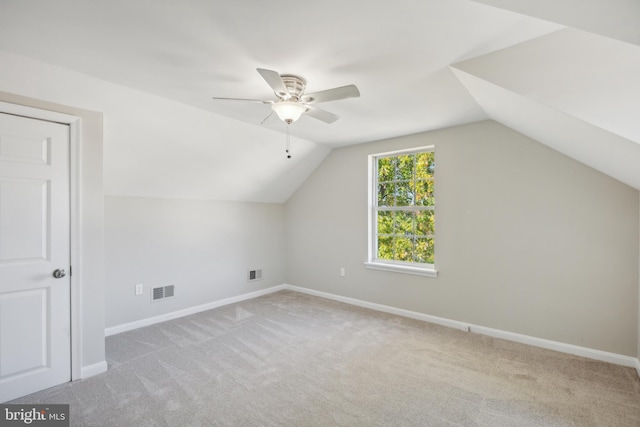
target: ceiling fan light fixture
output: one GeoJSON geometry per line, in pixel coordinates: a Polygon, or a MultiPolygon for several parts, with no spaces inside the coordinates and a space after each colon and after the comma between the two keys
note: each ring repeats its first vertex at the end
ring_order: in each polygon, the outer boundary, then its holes
{"type": "Polygon", "coordinates": [[[305,106],[297,102],[289,101],[281,101],[274,104],[272,104],[272,108],[276,113],[281,120],[288,124],[292,123],[299,119],[300,117],[307,109],[305,106]]]}

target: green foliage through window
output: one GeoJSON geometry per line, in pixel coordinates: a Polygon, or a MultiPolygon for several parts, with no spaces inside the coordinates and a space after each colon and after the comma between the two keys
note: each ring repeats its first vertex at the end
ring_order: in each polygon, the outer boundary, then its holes
{"type": "Polygon", "coordinates": [[[376,158],[376,249],[376,259],[416,263],[434,264],[435,250],[434,240],[435,230],[435,205],[434,182],[435,158],[433,150],[393,156],[381,157],[376,158]]]}

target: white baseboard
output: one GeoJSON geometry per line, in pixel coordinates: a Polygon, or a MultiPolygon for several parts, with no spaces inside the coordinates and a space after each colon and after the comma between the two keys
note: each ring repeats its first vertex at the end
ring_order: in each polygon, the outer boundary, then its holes
{"type": "Polygon", "coordinates": [[[106,360],[95,364],[81,367],[81,379],[85,379],[102,373],[106,372],[108,368],[106,360]]]}
{"type": "Polygon", "coordinates": [[[485,327],[458,321],[406,310],[384,305],[305,288],[291,285],[284,285],[286,289],[358,306],[414,319],[437,324],[469,332],[477,333],[502,339],[570,354],[592,359],[635,368],[640,376],[640,360],[637,358],[559,342],[543,339],[521,334],[485,327]]]}
{"type": "Polygon", "coordinates": [[[425,314],[398,308],[342,296],[291,285],[285,285],[286,289],[341,302],[362,307],[410,318],[466,331],[469,331],[470,324],[462,322],[425,314]]]}
{"type": "Polygon", "coordinates": [[[601,361],[629,367],[636,367],[639,359],[632,357],[618,354],[574,345],[530,336],[486,327],[471,325],[470,332],[477,333],[515,342],[565,353],[601,361]]]}
{"type": "MultiPolygon", "coordinates": [[[[544,339],[502,330],[467,323],[371,302],[287,284],[283,284],[265,289],[232,297],[161,315],[111,327],[105,329],[105,336],[108,336],[182,317],[223,306],[254,298],[282,290],[290,290],[392,314],[453,328],[468,332],[477,333],[502,339],[570,354],[624,366],[635,368],[640,377],[640,360],[637,358],[544,339]]],[[[82,378],[98,374],[107,370],[106,361],[101,363],[82,368],[82,378]]]]}
{"type": "Polygon", "coordinates": [[[168,313],[161,315],[143,319],[111,327],[105,328],[105,336],[108,336],[163,322],[179,318],[204,311],[254,298],[282,290],[286,289],[286,285],[279,285],[273,287],[228,298],[211,302],[204,304],[168,313]]]}

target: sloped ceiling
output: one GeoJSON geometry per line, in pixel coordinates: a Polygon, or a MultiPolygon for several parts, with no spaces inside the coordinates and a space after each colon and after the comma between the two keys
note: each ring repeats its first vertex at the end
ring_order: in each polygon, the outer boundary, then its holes
{"type": "Polygon", "coordinates": [[[505,8],[574,27],[564,29],[497,51],[453,64],[451,68],[489,117],[508,126],[635,188],[640,190],[640,72],[640,2],[629,0],[600,1],[596,0],[561,0],[533,2],[522,0],[476,0],[481,3],[505,8]]]}
{"type": "Polygon", "coordinates": [[[512,47],[455,64],[451,67],[490,117],[596,169],[636,188],[640,188],[640,55],[640,47],[579,30],[568,28],[512,47]]]}
{"type": "MultiPolygon", "coordinates": [[[[183,153],[184,139],[156,137],[163,153],[182,153],[180,165],[171,165],[171,175],[184,178],[171,181],[171,192],[162,190],[168,163],[149,161],[147,146],[123,130],[109,131],[109,116],[105,121],[105,186],[108,194],[245,200],[267,202],[284,202],[332,148],[441,128],[492,118],[639,189],[640,173],[631,169],[639,159],[638,33],[639,9],[633,0],[482,1],[452,0],[337,1],[191,0],[177,2],[70,0],[1,0],[0,5],[0,49],[8,54],[48,64],[170,100],[208,115],[223,138],[194,138],[183,153]],[[267,105],[215,102],[211,96],[273,99],[273,94],[255,70],[258,66],[305,77],[309,92],[354,83],[360,88],[361,97],[321,105],[342,118],[330,126],[304,116],[290,128],[301,149],[291,161],[274,161],[264,150],[283,138],[284,124],[272,119],[260,124],[270,111],[267,105]],[[219,185],[202,186],[202,182],[218,182],[223,177],[233,176],[222,193],[219,185]],[[204,159],[211,159],[226,154],[214,169],[204,159]]],[[[205,125],[199,133],[213,132],[205,125]]],[[[144,123],[153,126],[152,117],[144,123]]]]}
{"type": "Polygon", "coordinates": [[[535,1],[525,0],[473,0],[480,3],[557,23],[570,27],[583,30],[636,45],[640,45],[640,2],[633,0],[539,0],[535,1]]]}

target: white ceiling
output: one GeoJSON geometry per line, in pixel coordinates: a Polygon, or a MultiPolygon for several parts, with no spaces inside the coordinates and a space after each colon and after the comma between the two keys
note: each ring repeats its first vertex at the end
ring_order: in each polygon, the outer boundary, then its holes
{"type": "Polygon", "coordinates": [[[472,0],[480,3],[489,5],[557,23],[633,44],[640,45],[640,3],[636,0],[538,0],[534,1],[528,0],[472,0]]]}
{"type": "MultiPolygon", "coordinates": [[[[603,159],[584,154],[578,143],[568,146],[561,135],[571,134],[572,126],[591,127],[614,138],[601,139],[615,151],[619,144],[640,143],[640,8],[635,0],[549,0],[532,3],[525,0],[405,0],[343,1],[241,0],[237,1],[65,0],[0,0],[0,50],[58,66],[189,105],[229,119],[215,121],[219,127],[229,126],[237,136],[246,128],[246,149],[260,149],[260,134],[270,139],[285,126],[275,119],[259,124],[270,112],[269,105],[215,102],[210,97],[273,98],[273,93],[255,70],[258,66],[305,77],[309,92],[355,83],[362,93],[360,98],[324,103],[322,107],[342,117],[331,126],[304,116],[290,128],[295,138],[321,146],[313,160],[304,167],[313,169],[330,148],[381,139],[492,118],[640,189],[640,172],[613,173],[618,167],[617,158],[603,159]],[[551,113],[564,131],[537,130],[536,123],[551,113]]],[[[120,139],[107,139],[105,176],[114,193],[127,194],[127,183],[136,179],[135,166],[146,161],[120,139]],[[131,153],[130,168],[115,163],[109,153],[131,153]]],[[[286,168],[298,170],[284,191],[258,201],[284,201],[309,174],[300,172],[301,163],[284,166],[280,161],[270,175],[288,178],[286,168]]],[[[190,164],[185,158],[185,171],[206,179],[206,162],[190,164]]],[[[224,141],[206,146],[213,153],[221,151],[224,141]]],[[[142,185],[134,195],[145,195],[142,185]]]]}
{"type": "Polygon", "coordinates": [[[490,117],[598,170],[640,190],[640,71],[640,47],[579,30],[568,28],[503,50],[455,64],[451,67],[490,117]]]}
{"type": "MultiPolygon", "coordinates": [[[[79,0],[2,0],[0,49],[82,72],[86,74],[179,101],[258,126],[271,110],[267,105],[214,102],[211,96],[274,99],[273,93],[256,71],[257,66],[306,78],[308,92],[356,83],[362,98],[324,104],[324,108],[342,117],[331,126],[306,117],[292,128],[293,134],[314,142],[341,145],[368,141],[485,119],[484,113],[446,67],[452,63],[496,50],[556,30],[559,26],[462,0],[326,1],[255,0],[229,1],[216,0],[164,1],[158,2],[134,0],[95,1],[79,0]]],[[[273,120],[266,125],[275,129],[284,128],[281,122],[273,120]]]]}

